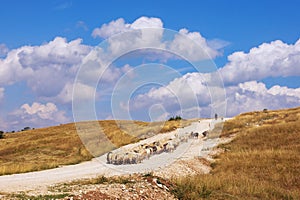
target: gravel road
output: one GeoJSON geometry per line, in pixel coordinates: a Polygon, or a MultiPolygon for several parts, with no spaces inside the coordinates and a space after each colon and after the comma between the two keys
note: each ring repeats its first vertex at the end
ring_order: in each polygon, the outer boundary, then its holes
{"type": "Polygon", "coordinates": [[[201,133],[204,131],[209,129],[209,123],[211,128],[216,121],[215,120],[201,120],[201,122],[196,122],[187,127],[181,128],[169,133],[156,135],[157,136],[152,137],[135,144],[131,144],[123,147],[124,149],[129,148],[140,143],[145,143],[158,140],[164,137],[170,137],[176,133],[180,135],[191,131],[200,133],[200,139],[191,139],[186,143],[182,143],[173,153],[164,153],[157,155],[151,156],[150,159],[146,160],[139,164],[125,165],[112,165],[106,163],[106,154],[102,156],[89,161],[74,165],[65,166],[58,168],[42,171],[19,174],[0,176],[0,192],[15,192],[37,190],[46,190],[48,185],[49,186],[60,183],[72,181],[77,179],[90,178],[96,177],[100,175],[110,176],[144,172],[148,172],[161,169],[171,164],[178,159],[185,157],[203,156],[209,153],[209,151],[202,151],[202,149],[209,149],[218,144],[218,139],[209,140],[203,141],[201,133]]]}

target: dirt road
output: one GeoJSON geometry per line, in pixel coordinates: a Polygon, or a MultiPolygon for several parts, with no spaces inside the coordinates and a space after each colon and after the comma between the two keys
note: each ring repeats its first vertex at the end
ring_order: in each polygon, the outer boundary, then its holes
{"type": "MultiPolygon", "coordinates": [[[[84,178],[92,178],[101,175],[108,176],[147,172],[158,170],[168,166],[178,159],[187,157],[192,158],[196,156],[204,156],[210,152],[202,149],[209,149],[218,144],[218,139],[208,140],[204,141],[203,139],[189,139],[188,143],[182,143],[173,153],[164,153],[157,155],[151,156],[149,160],[144,160],[141,164],[125,165],[112,165],[106,163],[106,154],[87,162],[48,170],[19,174],[0,176],[0,192],[15,192],[35,190],[46,190],[48,186],[54,185],[54,184],[66,182],[84,178]]],[[[200,123],[196,122],[187,127],[178,129],[172,132],[164,134],[160,134],[142,141],[139,143],[144,143],[157,140],[163,137],[174,135],[175,133],[180,134],[184,134],[192,131],[201,133],[204,131],[209,129],[209,124],[216,121],[212,120],[202,120],[200,123]]],[[[121,148],[128,148],[137,144],[130,144],[121,148]]]]}

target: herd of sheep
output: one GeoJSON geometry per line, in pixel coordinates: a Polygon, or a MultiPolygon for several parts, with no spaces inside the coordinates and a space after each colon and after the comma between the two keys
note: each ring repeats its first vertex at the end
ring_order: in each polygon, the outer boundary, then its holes
{"type": "MultiPolygon", "coordinates": [[[[189,137],[190,138],[198,138],[199,134],[200,133],[194,132],[190,133],[181,134],[181,135],[176,134],[170,137],[161,139],[150,143],[145,143],[125,150],[125,149],[121,148],[114,151],[108,153],[107,156],[107,163],[110,164],[118,165],[127,164],[135,164],[140,163],[145,159],[149,159],[151,155],[159,154],[165,152],[173,152],[181,143],[188,142],[189,137]]],[[[205,135],[202,132],[203,136],[205,135]]]]}

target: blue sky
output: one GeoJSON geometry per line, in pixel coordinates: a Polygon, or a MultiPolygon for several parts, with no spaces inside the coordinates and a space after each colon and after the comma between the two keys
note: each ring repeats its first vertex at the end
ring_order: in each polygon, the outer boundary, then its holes
{"type": "MultiPolygon", "coordinates": [[[[299,1],[227,1],[223,0],[195,1],[91,1],[60,0],[54,1],[10,1],[2,0],[0,8],[0,77],[4,80],[0,84],[0,129],[7,130],[20,129],[25,126],[40,127],[73,121],[70,92],[74,82],[79,63],[93,48],[106,39],[103,35],[103,26],[119,19],[123,19],[124,27],[129,26],[142,17],[150,24],[158,18],[164,28],[178,31],[184,28],[188,30],[186,37],[191,33],[199,33],[207,45],[206,50],[214,50],[218,55],[210,54],[221,74],[226,94],[227,109],[224,115],[231,116],[242,112],[261,109],[265,107],[272,109],[300,106],[299,56],[300,20],[299,1]],[[99,27],[100,34],[92,34],[99,27]],[[65,53],[56,55],[60,50],[65,53]],[[245,55],[235,53],[242,51],[245,55]],[[63,49],[56,49],[58,45],[63,49]],[[21,56],[17,58],[12,54],[21,56]],[[58,59],[61,54],[63,58],[58,59]]],[[[180,108],[177,102],[173,105],[168,102],[175,100],[173,96],[160,96],[165,88],[177,88],[176,82],[168,79],[180,81],[182,79],[191,84],[196,83],[197,74],[186,62],[170,58],[166,61],[153,60],[157,63],[170,66],[182,73],[157,81],[161,84],[150,84],[143,89],[139,89],[129,103],[133,118],[143,120],[160,119],[176,114],[182,114],[189,118],[194,116],[180,108]],[[189,76],[188,72],[195,73],[189,76]],[[137,102],[142,100],[144,104],[137,102]],[[139,107],[134,105],[144,105],[139,107]]],[[[102,93],[113,90],[122,76],[146,60],[148,63],[153,62],[145,52],[137,57],[128,55],[122,60],[117,61],[109,73],[110,78],[97,90],[96,99],[96,115],[101,119],[122,118],[111,114],[111,100],[107,94],[104,99],[102,93]]],[[[190,107],[182,106],[188,110],[193,110],[203,116],[211,115],[211,102],[205,105],[201,100],[201,91],[198,87],[196,94],[198,104],[190,107]]],[[[83,90],[90,91],[85,86],[79,85],[83,90]]],[[[145,67],[139,73],[148,72],[145,67]]],[[[183,99],[185,103],[191,105],[189,100],[183,99]]],[[[174,91],[172,95],[179,96],[174,91]]],[[[153,56],[153,52],[148,53],[153,56]]]]}

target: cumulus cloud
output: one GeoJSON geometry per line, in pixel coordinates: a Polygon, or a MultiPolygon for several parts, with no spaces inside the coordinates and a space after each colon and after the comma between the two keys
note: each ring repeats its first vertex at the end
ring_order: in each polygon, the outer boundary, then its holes
{"type": "Polygon", "coordinates": [[[31,107],[29,104],[24,104],[21,106],[21,110],[22,108],[24,114],[32,115],[36,115],[35,114],[42,119],[53,119],[53,113],[56,112],[57,112],[57,108],[55,104],[51,103],[46,103],[45,105],[35,102],[34,102],[31,107]]]}
{"type": "Polygon", "coordinates": [[[272,87],[267,91],[271,94],[274,95],[284,96],[297,97],[300,101],[300,88],[292,89],[294,88],[289,88],[285,86],[281,87],[281,86],[276,85],[272,87]]]}
{"type": "Polygon", "coordinates": [[[141,94],[135,97],[132,101],[132,108],[137,110],[142,109],[149,109],[154,105],[158,104],[162,106],[168,113],[183,115],[183,117],[197,117],[205,115],[210,115],[206,109],[201,110],[206,113],[200,113],[199,107],[204,106],[211,106],[211,92],[213,92],[208,90],[213,90],[217,93],[219,90],[219,88],[208,88],[204,75],[199,73],[188,73],[181,77],[175,79],[170,82],[166,85],[158,88],[154,88],[150,89],[147,93],[141,94]]]}
{"type": "Polygon", "coordinates": [[[46,67],[54,68],[59,70],[63,68],[69,68],[81,62],[82,57],[86,55],[90,51],[90,47],[82,44],[82,40],[78,39],[68,42],[67,42],[66,38],[56,37],[54,40],[40,46],[26,46],[17,50],[19,51],[17,52],[20,64],[25,68],[29,67],[35,70],[39,68],[46,67]]]}
{"type": "Polygon", "coordinates": [[[249,82],[241,83],[236,86],[230,86],[226,88],[228,105],[227,109],[227,113],[229,116],[233,116],[242,112],[257,110],[261,110],[265,108],[270,109],[278,109],[283,108],[294,107],[299,106],[300,100],[300,92],[299,88],[295,89],[284,87],[277,85],[273,86],[272,88],[268,89],[264,83],[255,81],[251,81],[249,82]]]}
{"type": "MultiPolygon", "coordinates": [[[[132,23],[125,23],[125,19],[121,18],[103,25],[99,28],[94,29],[92,36],[95,37],[108,38],[109,52],[114,55],[125,53],[129,50],[140,50],[149,48],[161,50],[160,57],[167,59],[171,57],[169,53],[173,53],[177,56],[182,57],[189,60],[196,61],[213,58],[220,55],[220,53],[209,45],[207,40],[198,32],[190,32],[186,29],[182,29],[177,32],[163,29],[163,22],[158,18],[144,16],[137,19],[132,23]],[[164,33],[170,37],[167,39],[163,37],[164,33]],[[123,33],[120,35],[114,35],[119,33],[123,33]]],[[[157,58],[157,53],[155,55],[157,58]]],[[[219,44],[218,48],[220,48],[219,44]]]]}
{"type": "Polygon", "coordinates": [[[35,92],[38,96],[53,97],[59,94],[67,82],[74,79],[75,74],[80,65],[83,58],[85,56],[90,52],[91,47],[81,44],[83,40],[78,39],[68,42],[65,38],[57,37],[53,40],[40,46],[24,46],[10,51],[4,59],[0,59],[0,85],[5,86],[20,81],[25,81],[34,93],[35,92]]]}
{"type": "Polygon", "coordinates": [[[9,114],[8,121],[7,123],[10,124],[10,127],[15,128],[19,128],[23,126],[38,127],[60,124],[61,123],[65,123],[69,121],[70,120],[66,115],[64,111],[60,111],[54,103],[49,102],[44,104],[37,102],[33,102],[32,105],[27,104],[23,104],[20,108],[9,114]]]}
{"type": "Polygon", "coordinates": [[[186,29],[181,29],[174,39],[170,44],[170,50],[176,52],[180,52],[180,55],[189,60],[196,61],[200,59],[198,58],[204,59],[208,59],[217,57],[219,54],[219,52],[209,46],[207,40],[198,32],[190,32],[186,29]]]}
{"type": "Polygon", "coordinates": [[[95,28],[92,33],[92,36],[95,37],[107,38],[115,34],[125,32],[131,29],[135,29],[152,28],[162,28],[163,26],[161,19],[152,17],[147,17],[143,16],[134,21],[132,24],[127,23],[126,24],[124,19],[120,18],[111,22],[107,24],[103,24],[100,28],[95,28]]]}
{"type": "Polygon", "coordinates": [[[107,38],[115,34],[117,34],[125,31],[128,30],[130,25],[129,24],[125,24],[125,20],[123,18],[119,18],[119,19],[112,21],[108,24],[104,24],[99,28],[95,28],[92,33],[92,36],[95,37],[107,38]]]}
{"type": "Polygon", "coordinates": [[[258,47],[252,48],[249,53],[241,52],[236,52],[227,57],[229,61],[220,71],[224,80],[225,84],[235,84],[248,81],[257,80],[261,80],[268,77],[275,77],[300,76],[300,72],[299,68],[300,64],[300,39],[294,44],[289,45],[279,40],[277,40],[270,43],[264,43],[258,47]]]}
{"type": "MultiPolygon", "coordinates": [[[[206,74],[196,73],[191,73],[175,79],[166,85],[149,91],[134,98],[132,104],[133,112],[141,110],[138,109],[150,109],[152,105],[159,103],[161,105],[170,113],[170,107],[173,113],[177,113],[182,115],[185,117],[196,117],[196,115],[205,116],[207,117],[217,111],[213,109],[214,104],[220,104],[227,111],[222,115],[230,116],[234,116],[240,113],[254,110],[273,109],[278,109],[286,107],[295,107],[300,105],[300,88],[295,89],[276,85],[268,89],[264,83],[255,81],[244,82],[236,85],[226,86],[224,87],[211,85],[209,88],[205,82],[205,78],[206,74]],[[221,92],[224,88],[226,91],[226,99],[219,99],[224,102],[218,102],[218,99],[213,99],[211,94],[221,92]]],[[[223,109],[217,108],[221,111],[223,109]]]]}
{"type": "MultiPolygon", "coordinates": [[[[67,42],[66,38],[56,37],[51,41],[38,46],[23,46],[9,51],[6,56],[0,59],[0,99],[3,98],[4,90],[7,86],[12,85],[18,82],[23,82],[25,88],[29,90],[32,95],[36,98],[32,101],[48,101],[62,104],[63,103],[71,103],[68,100],[69,96],[67,95],[63,99],[63,94],[71,83],[73,83],[76,74],[81,64],[82,60],[90,51],[92,47],[82,44],[81,38],[67,42]]],[[[64,111],[54,110],[57,109],[56,104],[51,103],[43,105],[35,102],[32,106],[27,104],[24,105],[15,111],[10,113],[6,113],[7,119],[3,118],[8,127],[19,127],[26,123],[32,124],[36,127],[41,126],[47,126],[53,124],[66,122],[70,120],[65,115],[64,111]]]]}
{"type": "MultiPolygon", "coordinates": [[[[154,60],[158,58],[164,61],[171,59],[177,59],[181,56],[191,61],[201,61],[220,56],[222,49],[228,42],[220,40],[208,40],[198,32],[191,32],[184,28],[176,32],[164,32],[162,19],[149,17],[141,17],[130,23],[121,18],[103,25],[93,30],[92,36],[107,39],[105,45],[94,48],[83,44],[81,39],[69,41],[61,37],[56,37],[51,41],[38,46],[25,46],[9,51],[6,46],[0,44],[0,101],[3,97],[6,86],[22,81],[26,84],[37,98],[32,105],[25,104],[9,115],[9,124],[13,127],[22,124],[26,125],[39,126],[66,122],[68,119],[65,112],[59,110],[58,107],[72,102],[73,98],[85,104],[95,98],[99,101],[106,92],[112,91],[113,87],[124,74],[135,78],[136,74],[132,73],[133,67],[120,61],[124,67],[114,66],[113,59],[127,55],[129,60],[143,55],[154,60]],[[74,79],[78,70],[84,68],[78,77],[74,88],[74,79]],[[94,88],[100,85],[97,92],[94,88]],[[39,102],[49,102],[44,104],[39,102]]],[[[267,77],[300,76],[300,40],[292,44],[286,44],[281,41],[277,40],[251,49],[248,53],[242,52],[236,52],[228,56],[228,63],[216,73],[188,73],[169,82],[165,86],[155,87],[142,94],[133,95],[129,103],[120,102],[120,110],[139,113],[149,109],[147,115],[152,119],[165,119],[171,115],[181,115],[185,118],[204,116],[210,116],[216,107],[227,106],[227,115],[232,116],[246,111],[299,106],[300,100],[300,93],[299,88],[290,88],[276,85],[270,88],[260,81],[267,77]],[[221,74],[224,81],[227,96],[225,103],[220,100],[224,91],[223,84],[214,77],[217,73],[221,74]]],[[[85,29],[84,22],[78,22],[77,27],[85,29]]]]}
{"type": "Polygon", "coordinates": [[[18,55],[19,51],[17,50],[13,50],[11,51],[10,51],[5,59],[0,59],[0,86],[2,86],[12,84],[19,80],[25,80],[23,79],[31,74],[32,74],[32,69],[28,68],[23,68],[21,64],[20,65],[18,55]]]}
{"type": "Polygon", "coordinates": [[[82,83],[74,83],[76,84],[67,83],[64,87],[60,93],[57,97],[57,100],[62,103],[71,103],[73,99],[73,98],[77,100],[82,101],[87,100],[94,99],[96,94],[95,93],[95,88],[92,87],[84,84],[82,83]]]}

